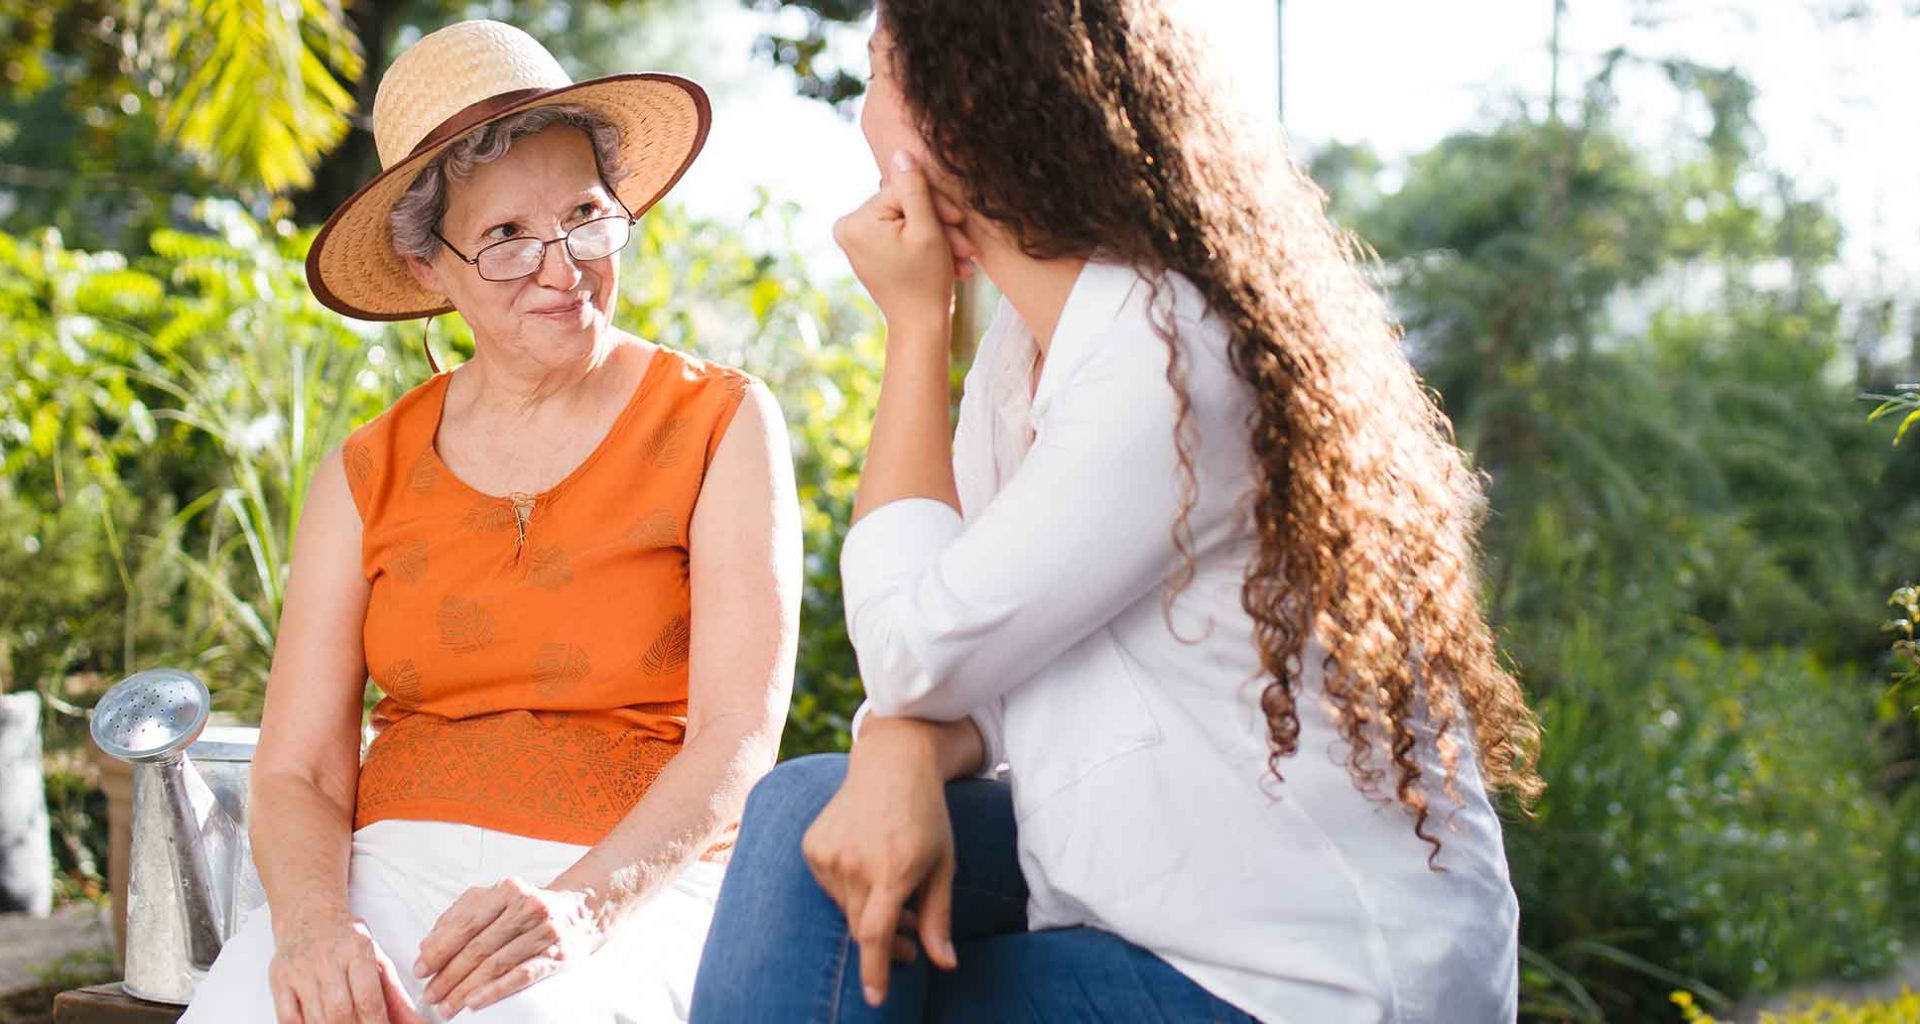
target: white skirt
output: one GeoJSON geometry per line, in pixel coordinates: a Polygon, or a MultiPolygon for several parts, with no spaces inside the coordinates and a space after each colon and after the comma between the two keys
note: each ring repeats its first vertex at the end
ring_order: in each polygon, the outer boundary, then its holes
{"type": "MultiPolygon", "coordinates": [[[[410,971],[420,944],[441,914],[468,888],[491,885],[510,875],[544,886],[577,861],[588,847],[537,839],[467,825],[426,821],[381,821],[354,832],[349,872],[348,910],[365,921],[372,938],[394,963],[408,992],[419,1003],[427,984],[410,971]]],[[[606,943],[589,958],[484,1009],[460,1013],[460,1021],[487,1022],[565,1021],[586,1024],[635,1024],[686,1020],[700,956],[725,871],[721,864],[697,861],[624,917],[606,943]]],[[[276,1020],[267,972],[275,949],[268,908],[263,905],[244,919],[198,987],[181,1024],[259,1024],[276,1020]]],[[[428,1021],[440,1022],[430,1006],[418,1005],[428,1021]]]]}

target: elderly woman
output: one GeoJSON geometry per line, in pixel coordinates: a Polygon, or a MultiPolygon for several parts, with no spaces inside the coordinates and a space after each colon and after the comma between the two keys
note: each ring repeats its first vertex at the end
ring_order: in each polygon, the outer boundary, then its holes
{"type": "Polygon", "coordinates": [[[299,529],[254,772],[252,844],[269,905],[240,928],[199,988],[186,1021],[419,1021],[474,1013],[474,1020],[682,1020],[743,795],[773,762],[795,655],[799,561],[797,510],[781,419],[765,388],[744,374],[651,345],[610,325],[620,251],[636,218],[679,178],[703,142],[710,110],[697,85],[666,75],[623,75],[575,84],[531,37],[497,22],[466,22],[422,38],[385,75],[372,117],[384,171],[329,219],[308,260],[311,286],[326,305],[362,319],[403,319],[456,309],[474,330],[475,357],[413,389],[323,461],[299,529]],[[382,691],[371,746],[360,756],[362,691],[369,672],[382,691]]]}

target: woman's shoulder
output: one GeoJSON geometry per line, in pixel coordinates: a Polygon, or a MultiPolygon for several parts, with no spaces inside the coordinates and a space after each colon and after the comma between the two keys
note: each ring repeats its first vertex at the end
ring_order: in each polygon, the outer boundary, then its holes
{"type": "Polygon", "coordinates": [[[1099,267],[1119,297],[1101,354],[1110,370],[1142,379],[1164,380],[1167,373],[1167,343],[1177,344],[1185,360],[1184,370],[1197,398],[1226,381],[1217,379],[1221,372],[1231,373],[1228,361],[1233,329],[1195,282],[1179,271],[1116,263],[1099,267]]]}
{"type": "Polygon", "coordinates": [[[728,398],[736,402],[754,385],[760,383],[759,379],[742,369],[661,345],[656,345],[653,359],[664,360],[663,376],[674,381],[680,390],[698,393],[712,392],[718,397],[728,398]]]}
{"type": "Polygon", "coordinates": [[[360,445],[373,449],[387,447],[397,436],[417,431],[424,421],[429,433],[437,423],[438,405],[436,400],[446,385],[452,371],[446,370],[432,376],[404,392],[384,410],[349,433],[343,448],[360,445]]]}
{"type": "Polygon", "coordinates": [[[761,380],[744,370],[680,350],[657,346],[647,373],[653,382],[643,402],[651,408],[640,414],[650,425],[641,432],[646,438],[641,455],[657,459],[657,451],[678,447],[681,437],[693,441],[705,450],[701,466],[709,466],[738,411],[749,404],[746,397],[757,388],[765,392],[761,380]]]}
{"type": "Polygon", "coordinates": [[[1139,284],[1131,297],[1132,312],[1142,319],[1167,323],[1183,336],[1224,337],[1231,330],[1199,285],[1180,270],[1168,269],[1159,271],[1140,267],[1129,267],[1139,284]]]}
{"type": "Polygon", "coordinates": [[[409,389],[379,414],[349,433],[338,449],[350,490],[365,522],[373,515],[376,496],[386,491],[388,482],[407,479],[409,474],[421,472],[418,463],[438,424],[439,396],[451,371],[444,371],[409,389]]]}
{"type": "Polygon", "coordinates": [[[715,432],[723,432],[750,392],[763,384],[758,378],[742,369],[686,352],[658,346],[652,358],[663,363],[649,369],[649,374],[655,381],[651,401],[663,414],[680,419],[690,414],[699,419],[710,421],[715,432]]]}

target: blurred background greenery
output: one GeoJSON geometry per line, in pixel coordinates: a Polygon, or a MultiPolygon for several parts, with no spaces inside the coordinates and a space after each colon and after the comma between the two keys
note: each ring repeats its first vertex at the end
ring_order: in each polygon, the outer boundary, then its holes
{"type": "MultiPolygon", "coordinates": [[[[1873,977],[1901,964],[1920,921],[1920,790],[1915,787],[1920,672],[1912,626],[1920,616],[1920,466],[1893,438],[1916,414],[1916,296],[1836,284],[1844,227],[1826,202],[1767,160],[1742,69],[1615,50],[1582,82],[1555,80],[1555,103],[1514,106],[1403,160],[1339,142],[1304,153],[1338,217],[1374,247],[1413,355],[1492,484],[1485,604],[1546,725],[1546,796],[1532,816],[1510,815],[1507,844],[1523,909],[1525,1017],[1536,1020],[1672,1020],[1676,988],[1708,1010],[1814,981],[1873,977]],[[1658,152],[1625,129],[1617,78],[1651,70],[1689,112],[1658,152]]],[[[565,0],[479,5],[452,1],[62,0],[0,8],[0,686],[36,690],[46,699],[50,799],[64,896],[98,895],[104,868],[101,799],[76,751],[87,706],[112,679],[155,664],[189,666],[212,682],[222,711],[257,715],[298,511],[315,461],[349,430],[426,376],[419,326],[351,323],[317,306],[305,288],[301,261],[319,220],[376,167],[363,116],[379,71],[406,41],[460,16],[500,16],[535,32],[579,76],[631,66],[620,31],[672,19],[686,26],[737,0],[565,0]]],[[[663,204],[625,257],[619,321],[642,336],[743,366],[770,382],[791,421],[808,552],[801,663],[785,753],[843,748],[860,684],[842,626],[836,560],[877,387],[878,321],[843,269],[794,234],[799,208],[765,197],[723,219],[663,204]]],[[[755,46],[756,60],[790,69],[795,92],[847,110],[861,79],[835,59],[834,33],[866,17],[870,0],[749,1],[779,14],[755,46]]],[[[449,317],[434,345],[457,355],[471,340],[449,317]]]]}

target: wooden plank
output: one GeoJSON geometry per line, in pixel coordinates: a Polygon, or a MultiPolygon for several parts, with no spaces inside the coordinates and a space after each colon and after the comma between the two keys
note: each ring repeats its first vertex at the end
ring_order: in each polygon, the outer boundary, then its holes
{"type": "Polygon", "coordinates": [[[175,1024],[184,1013],[186,1007],[137,999],[125,994],[116,982],[62,992],[54,1000],[53,1024],[175,1024]]]}

